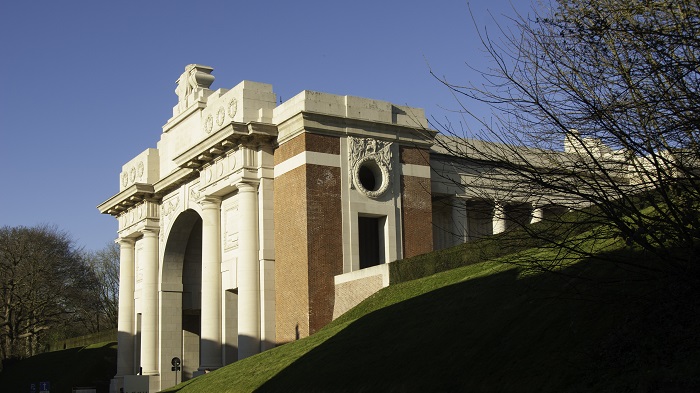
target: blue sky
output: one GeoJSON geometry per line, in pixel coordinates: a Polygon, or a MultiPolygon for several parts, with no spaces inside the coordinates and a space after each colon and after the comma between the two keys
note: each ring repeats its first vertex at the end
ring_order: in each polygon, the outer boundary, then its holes
{"type": "MultiPolygon", "coordinates": [[[[458,83],[479,82],[479,75],[464,65],[487,66],[466,3],[470,3],[478,26],[494,29],[490,14],[507,25],[503,15],[513,15],[511,2],[495,0],[374,1],[203,1],[0,1],[0,181],[0,226],[51,224],[71,234],[77,245],[95,251],[116,239],[117,220],[96,210],[96,206],[118,192],[121,166],[143,150],[155,146],[176,102],[175,81],[189,63],[212,65],[216,79],[211,88],[231,88],[244,79],[272,84],[278,99],[287,100],[304,89],[364,97],[424,108],[429,117],[449,118],[456,105],[450,93],[429,75],[429,68],[458,83]]],[[[528,0],[515,3],[517,9],[528,9],[528,0]]]]}

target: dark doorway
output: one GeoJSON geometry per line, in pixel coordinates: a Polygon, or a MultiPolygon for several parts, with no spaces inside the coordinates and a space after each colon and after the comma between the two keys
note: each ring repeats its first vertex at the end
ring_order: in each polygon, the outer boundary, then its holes
{"type": "Polygon", "coordinates": [[[381,254],[383,243],[383,217],[372,217],[358,216],[359,245],[360,269],[378,265],[382,262],[381,254]]]}

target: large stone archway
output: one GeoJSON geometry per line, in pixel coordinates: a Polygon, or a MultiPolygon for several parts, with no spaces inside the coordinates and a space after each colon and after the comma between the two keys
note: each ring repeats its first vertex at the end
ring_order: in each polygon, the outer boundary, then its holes
{"type": "Polygon", "coordinates": [[[178,215],[169,231],[164,250],[161,274],[160,308],[161,312],[160,317],[161,334],[160,341],[161,364],[170,364],[172,357],[180,357],[182,364],[181,382],[195,377],[200,365],[201,301],[202,231],[202,219],[195,210],[188,209],[178,215]]]}

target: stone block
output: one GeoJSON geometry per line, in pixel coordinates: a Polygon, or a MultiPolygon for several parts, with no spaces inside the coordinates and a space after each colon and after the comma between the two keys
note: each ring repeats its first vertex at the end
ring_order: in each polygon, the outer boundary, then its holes
{"type": "Polygon", "coordinates": [[[122,170],[120,174],[120,192],[136,183],[140,183],[153,184],[159,180],[160,176],[159,153],[157,149],[152,148],[148,148],[131,160],[122,166],[122,170]]]}

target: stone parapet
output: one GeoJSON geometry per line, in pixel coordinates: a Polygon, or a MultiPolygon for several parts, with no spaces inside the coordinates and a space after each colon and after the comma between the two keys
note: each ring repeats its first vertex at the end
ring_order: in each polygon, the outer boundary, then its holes
{"type": "Polygon", "coordinates": [[[333,319],[337,318],[376,292],[385,287],[389,286],[389,264],[383,264],[364,269],[335,276],[334,280],[335,288],[333,319]]]}
{"type": "Polygon", "coordinates": [[[120,174],[120,186],[119,190],[123,191],[130,186],[136,183],[147,184],[153,184],[159,180],[160,173],[159,170],[159,156],[158,149],[148,148],[124,165],[120,174]]]}

